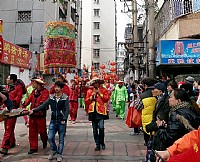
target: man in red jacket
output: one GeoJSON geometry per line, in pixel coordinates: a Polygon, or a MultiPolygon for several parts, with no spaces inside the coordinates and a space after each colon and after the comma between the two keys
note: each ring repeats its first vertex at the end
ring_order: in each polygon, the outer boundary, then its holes
{"type": "MultiPolygon", "coordinates": [[[[40,134],[41,139],[43,143],[43,148],[46,148],[47,144],[48,136],[47,138],[46,121],[46,110],[42,111],[36,112],[30,115],[29,124],[29,137],[30,149],[28,153],[28,154],[32,154],[38,151],[38,134],[40,134]]],[[[25,101],[23,104],[23,108],[26,108],[31,102],[31,106],[30,110],[37,107],[46,101],[49,97],[49,91],[43,86],[46,84],[41,78],[39,79],[33,79],[32,81],[32,85],[34,89],[30,95],[25,101]]]]}
{"type": "Polygon", "coordinates": [[[70,95],[69,97],[70,105],[70,115],[72,123],[75,124],[76,118],[77,118],[78,104],[78,98],[80,91],[79,84],[78,86],[78,81],[77,81],[73,79],[71,79],[70,95]]]}
{"type": "MultiPolygon", "coordinates": [[[[64,74],[62,75],[63,74],[58,74],[57,79],[56,77],[56,81],[64,82],[65,84],[64,88],[63,89],[63,93],[65,93],[69,98],[70,94],[70,89],[68,85],[68,81],[65,75],[64,74]]],[[[55,88],[54,90],[55,84],[53,84],[50,90],[50,94],[54,94],[55,92],[55,88]]]]}
{"type": "MultiPolygon", "coordinates": [[[[7,79],[7,87],[6,87],[8,91],[10,100],[13,102],[14,108],[15,109],[19,108],[19,105],[23,95],[23,85],[18,82],[17,75],[15,74],[10,74],[7,79]]],[[[11,118],[7,120],[5,120],[4,124],[4,128],[5,130],[3,138],[1,148],[2,146],[2,150],[0,152],[2,154],[7,154],[9,148],[15,147],[16,143],[15,142],[15,138],[14,131],[16,123],[17,118],[15,117],[16,118],[11,118]]]]}

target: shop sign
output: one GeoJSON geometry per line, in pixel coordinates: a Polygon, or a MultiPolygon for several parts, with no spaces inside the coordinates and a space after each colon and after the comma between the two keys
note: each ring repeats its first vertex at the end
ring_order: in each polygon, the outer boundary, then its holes
{"type": "Polygon", "coordinates": [[[1,58],[0,62],[7,64],[8,64],[14,65],[22,68],[27,68],[27,69],[29,68],[29,64],[31,56],[31,52],[23,48],[13,44],[5,40],[3,40],[3,51],[2,60],[1,58]]]}
{"type": "Polygon", "coordinates": [[[161,64],[200,64],[200,40],[161,40],[160,42],[161,52],[160,50],[161,56],[161,64]]]}

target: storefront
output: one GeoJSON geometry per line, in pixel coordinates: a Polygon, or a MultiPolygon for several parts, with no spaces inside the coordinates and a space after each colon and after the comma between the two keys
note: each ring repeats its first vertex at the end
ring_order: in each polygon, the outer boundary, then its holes
{"type": "Polygon", "coordinates": [[[157,54],[156,58],[157,66],[157,71],[158,75],[160,75],[165,76],[170,75],[174,77],[181,74],[200,74],[200,40],[161,40],[158,45],[157,48],[157,54]]]}
{"type": "Polygon", "coordinates": [[[5,85],[5,81],[8,75],[12,73],[17,74],[18,78],[22,79],[25,83],[26,85],[30,83],[29,75],[30,63],[31,56],[31,52],[18,46],[11,43],[3,39],[1,39],[2,47],[3,50],[2,51],[0,54],[0,67],[1,71],[0,72],[2,76],[0,79],[3,85],[4,83],[5,85]]]}

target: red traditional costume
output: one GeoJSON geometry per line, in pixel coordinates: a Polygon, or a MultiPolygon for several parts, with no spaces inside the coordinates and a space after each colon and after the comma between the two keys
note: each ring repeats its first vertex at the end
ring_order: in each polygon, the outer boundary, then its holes
{"type": "Polygon", "coordinates": [[[80,87],[79,86],[74,84],[74,86],[73,84],[70,88],[70,94],[69,98],[70,104],[70,116],[72,121],[75,121],[77,117],[78,105],[78,99],[80,91],[80,87]]]}
{"type": "MultiPolygon", "coordinates": [[[[1,147],[4,149],[9,149],[11,147],[15,146],[15,138],[14,131],[16,123],[17,118],[16,117],[14,118],[10,118],[12,119],[5,120],[4,126],[5,128],[5,132],[3,138],[1,147]]],[[[12,101],[14,105],[14,109],[20,108],[19,107],[19,105],[21,101],[23,94],[23,88],[22,84],[18,83],[17,83],[12,85],[10,85],[6,87],[8,89],[9,93],[9,97],[11,101],[12,101]]]]}
{"type": "Polygon", "coordinates": [[[93,88],[92,88],[87,91],[87,95],[85,101],[86,105],[89,105],[88,109],[88,113],[91,113],[95,111],[95,102],[96,104],[96,109],[97,113],[103,115],[107,115],[107,110],[106,105],[110,98],[110,96],[107,89],[101,86],[98,90],[99,94],[96,96],[96,100],[94,101],[92,98],[92,94],[95,89],[93,88]]]}
{"type": "MultiPolygon", "coordinates": [[[[32,113],[34,114],[30,115],[29,124],[29,136],[30,150],[37,150],[38,148],[38,133],[40,134],[43,144],[46,144],[47,142],[48,136],[47,138],[46,121],[46,109],[45,111],[41,111],[36,113],[32,113]]],[[[44,88],[41,90],[34,89],[23,105],[24,108],[28,106],[31,102],[31,106],[30,110],[37,107],[46,101],[49,97],[49,91],[45,88],[44,88]]]]}

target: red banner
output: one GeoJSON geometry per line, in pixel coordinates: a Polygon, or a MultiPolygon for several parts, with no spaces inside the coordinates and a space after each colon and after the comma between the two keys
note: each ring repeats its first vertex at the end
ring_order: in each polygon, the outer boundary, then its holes
{"type": "Polygon", "coordinates": [[[47,68],[56,68],[61,67],[59,68],[64,67],[62,68],[71,67],[75,67],[76,65],[76,60],[75,55],[76,54],[65,51],[46,51],[44,57],[44,66],[47,68]]]}
{"type": "Polygon", "coordinates": [[[1,62],[7,64],[15,65],[19,67],[26,68],[28,69],[29,68],[29,64],[31,57],[31,52],[23,48],[13,44],[5,40],[3,40],[3,55],[1,60],[0,61],[1,62]]]}

